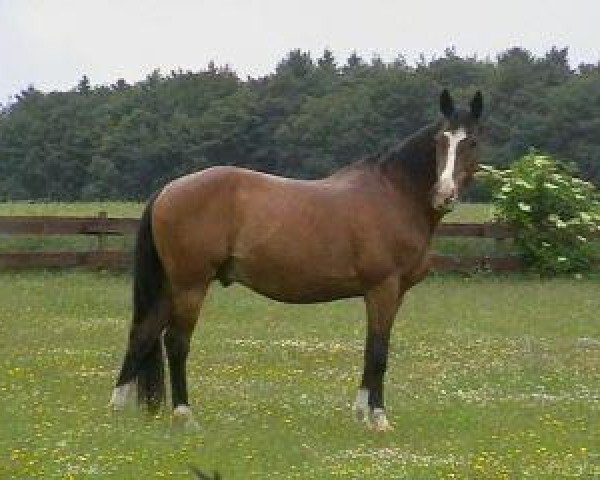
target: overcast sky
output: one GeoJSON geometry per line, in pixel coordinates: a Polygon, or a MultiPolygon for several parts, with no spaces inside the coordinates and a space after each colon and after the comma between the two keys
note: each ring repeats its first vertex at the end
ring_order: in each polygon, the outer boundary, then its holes
{"type": "Polygon", "coordinates": [[[575,67],[581,62],[596,63],[600,58],[600,0],[504,0],[498,1],[450,0],[446,2],[430,0],[304,0],[300,1],[262,0],[0,0],[0,102],[31,84],[43,90],[68,89],[74,86],[83,74],[87,74],[93,84],[110,84],[120,77],[132,82],[143,78],[156,67],[167,73],[174,68],[197,70],[204,68],[211,59],[218,64],[229,64],[241,75],[260,75],[273,71],[278,61],[293,48],[308,50],[317,58],[326,46],[332,50],[341,64],[354,49],[366,59],[377,53],[385,60],[391,60],[402,52],[413,63],[422,52],[427,56],[442,55],[445,48],[454,45],[460,55],[477,53],[480,57],[491,56],[512,46],[522,46],[537,54],[542,54],[554,45],[569,48],[571,64],[575,67]]]}

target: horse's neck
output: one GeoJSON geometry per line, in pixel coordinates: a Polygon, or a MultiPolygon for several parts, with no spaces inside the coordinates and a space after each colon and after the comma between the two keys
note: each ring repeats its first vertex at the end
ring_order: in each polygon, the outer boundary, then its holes
{"type": "Polygon", "coordinates": [[[443,216],[432,207],[432,196],[436,178],[435,146],[426,145],[421,148],[414,148],[414,152],[410,150],[396,153],[392,152],[378,167],[382,175],[386,177],[402,197],[406,198],[423,216],[424,220],[429,226],[432,234],[443,216]]]}

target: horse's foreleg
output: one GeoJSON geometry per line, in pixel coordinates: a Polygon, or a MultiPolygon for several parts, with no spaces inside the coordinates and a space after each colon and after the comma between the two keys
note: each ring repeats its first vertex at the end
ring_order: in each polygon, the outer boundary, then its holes
{"type": "Polygon", "coordinates": [[[206,291],[206,287],[202,287],[174,293],[174,310],[172,319],[165,332],[164,342],[169,365],[174,413],[174,420],[188,427],[196,426],[189,403],[188,397],[186,365],[192,333],[196,324],[201,304],[206,291]]]}
{"type": "Polygon", "coordinates": [[[367,292],[365,299],[367,310],[367,333],[366,337],[363,376],[354,407],[357,419],[367,421],[375,430],[387,430],[391,428],[386,416],[384,406],[383,383],[384,375],[387,368],[387,361],[391,328],[400,303],[400,287],[398,279],[394,277],[390,277],[384,282],[367,292]]]}
{"type": "Polygon", "coordinates": [[[389,333],[375,333],[369,329],[365,346],[364,370],[360,387],[356,399],[354,407],[356,417],[358,421],[363,421],[376,430],[387,430],[391,428],[385,414],[383,385],[384,375],[387,368],[387,362],[389,343],[389,333]]]}

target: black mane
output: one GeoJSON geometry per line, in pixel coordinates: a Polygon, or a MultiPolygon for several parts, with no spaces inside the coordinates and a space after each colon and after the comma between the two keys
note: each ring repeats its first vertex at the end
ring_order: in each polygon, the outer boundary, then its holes
{"type": "Polygon", "coordinates": [[[411,181],[433,183],[436,174],[435,151],[435,141],[434,136],[440,128],[440,120],[426,126],[384,151],[369,155],[356,163],[356,167],[365,166],[375,166],[388,175],[395,176],[399,174],[411,181]]]}

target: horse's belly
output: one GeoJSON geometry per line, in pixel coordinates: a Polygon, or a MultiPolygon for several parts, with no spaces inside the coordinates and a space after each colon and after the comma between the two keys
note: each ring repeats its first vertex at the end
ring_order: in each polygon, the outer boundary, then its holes
{"type": "Polygon", "coordinates": [[[253,280],[239,282],[260,294],[277,301],[288,303],[296,303],[300,304],[326,302],[342,299],[360,296],[364,293],[358,285],[352,283],[342,284],[338,283],[334,285],[314,284],[306,285],[299,288],[281,288],[268,283],[263,280],[259,281],[253,280]]]}
{"type": "Polygon", "coordinates": [[[300,264],[264,258],[260,261],[255,262],[233,257],[228,263],[226,277],[229,282],[237,282],[263,295],[275,300],[290,303],[314,303],[358,296],[363,294],[360,282],[357,276],[348,268],[339,269],[332,265],[313,265],[312,269],[310,260],[300,264]]]}

